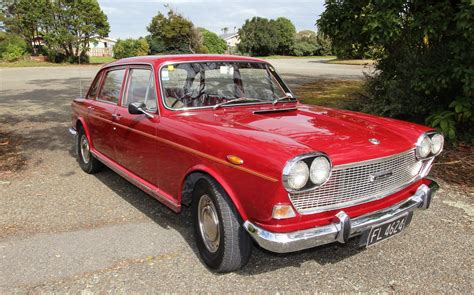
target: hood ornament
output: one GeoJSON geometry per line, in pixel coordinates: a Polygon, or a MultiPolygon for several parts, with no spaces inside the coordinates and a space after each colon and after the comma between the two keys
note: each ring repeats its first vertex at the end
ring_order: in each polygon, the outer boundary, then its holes
{"type": "Polygon", "coordinates": [[[368,141],[373,144],[376,145],[380,144],[380,141],[378,139],[374,138],[370,138],[368,141]]]}

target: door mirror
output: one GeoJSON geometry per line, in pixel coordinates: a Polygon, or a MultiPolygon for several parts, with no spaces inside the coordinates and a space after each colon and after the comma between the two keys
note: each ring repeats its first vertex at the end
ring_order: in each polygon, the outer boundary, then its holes
{"type": "Polygon", "coordinates": [[[135,103],[130,103],[128,106],[128,112],[131,114],[140,115],[138,114],[143,114],[147,117],[149,118],[153,118],[154,116],[154,115],[146,111],[146,107],[145,103],[141,102],[133,102],[135,103]]]}

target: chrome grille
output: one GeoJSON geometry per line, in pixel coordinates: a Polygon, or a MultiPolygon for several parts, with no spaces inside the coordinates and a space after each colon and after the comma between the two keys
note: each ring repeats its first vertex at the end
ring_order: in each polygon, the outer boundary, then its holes
{"type": "Polygon", "coordinates": [[[381,198],[390,194],[416,180],[422,164],[416,160],[414,150],[388,157],[334,167],[330,179],[323,185],[315,189],[303,192],[293,192],[289,194],[290,199],[295,208],[301,213],[306,214],[340,208],[371,201],[381,198]]]}

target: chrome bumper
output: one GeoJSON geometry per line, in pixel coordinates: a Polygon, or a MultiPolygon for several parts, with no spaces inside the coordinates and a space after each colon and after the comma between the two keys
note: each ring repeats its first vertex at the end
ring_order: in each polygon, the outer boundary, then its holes
{"type": "Polygon", "coordinates": [[[74,152],[76,156],[78,152],[78,135],[77,131],[73,128],[69,128],[68,130],[72,137],[73,135],[74,139],[74,152]]]}
{"type": "Polygon", "coordinates": [[[343,211],[336,214],[337,222],[324,226],[298,231],[286,233],[276,233],[264,230],[248,221],[244,221],[244,226],[249,233],[261,247],[270,251],[280,253],[284,253],[297,251],[335,242],[346,243],[348,239],[359,235],[373,227],[418,209],[428,209],[432,199],[439,186],[434,180],[430,185],[423,184],[417,189],[416,193],[409,198],[397,204],[387,208],[352,219],[343,211]]]}

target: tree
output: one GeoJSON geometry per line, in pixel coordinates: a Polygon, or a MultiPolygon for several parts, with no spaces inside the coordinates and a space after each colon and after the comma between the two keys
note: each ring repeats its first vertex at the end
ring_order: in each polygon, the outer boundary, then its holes
{"type": "Polygon", "coordinates": [[[331,40],[323,34],[319,32],[317,33],[311,30],[305,30],[297,33],[295,39],[295,43],[293,47],[293,54],[299,56],[318,55],[323,56],[332,54],[331,40]]]}
{"type": "Polygon", "coordinates": [[[147,28],[151,35],[151,39],[155,39],[163,44],[167,52],[174,53],[196,53],[202,48],[202,36],[194,26],[192,22],[181,15],[172,10],[169,10],[166,16],[160,12],[152,18],[150,25],[147,28]]]}
{"type": "Polygon", "coordinates": [[[40,40],[43,39],[48,51],[55,54],[59,53],[64,54],[67,59],[72,62],[77,62],[80,56],[84,57],[89,49],[89,43],[94,41],[99,37],[107,37],[110,30],[110,27],[106,17],[96,0],[17,0],[2,8],[2,16],[7,31],[20,35],[26,42],[34,54],[38,54],[37,50],[40,40]]]}
{"type": "Polygon", "coordinates": [[[63,0],[59,1],[51,1],[51,16],[46,22],[46,27],[44,34],[44,40],[50,50],[59,52],[62,51],[70,62],[76,62],[89,51],[89,44],[99,38],[107,37],[110,30],[110,27],[106,16],[96,0],[63,0]]]}
{"type": "Polygon", "coordinates": [[[280,17],[275,20],[270,21],[273,26],[275,26],[276,32],[276,36],[275,40],[278,44],[277,48],[275,53],[282,55],[289,55],[293,46],[295,42],[296,29],[292,22],[288,18],[280,17]]]}
{"type": "Polygon", "coordinates": [[[4,26],[8,32],[21,36],[34,56],[38,54],[39,42],[39,37],[43,37],[43,30],[45,26],[45,22],[49,12],[50,5],[49,1],[45,0],[30,1],[28,0],[20,0],[16,1],[11,1],[2,7],[2,15],[4,26]]]}
{"type": "Polygon", "coordinates": [[[457,135],[472,140],[474,116],[473,117],[474,75],[472,68],[474,61],[474,7],[469,0],[444,0],[425,2],[400,0],[384,1],[326,0],[326,9],[317,22],[319,29],[331,38],[338,56],[363,56],[367,50],[373,50],[377,63],[377,72],[368,79],[367,89],[370,94],[364,110],[380,114],[422,122],[425,117],[428,123],[444,132],[447,137],[454,140],[457,135]]]}
{"type": "Polygon", "coordinates": [[[207,50],[208,53],[217,54],[222,54],[226,52],[227,48],[227,43],[216,34],[207,30],[203,28],[199,28],[199,31],[202,35],[203,45],[207,50]]]}
{"type": "Polygon", "coordinates": [[[116,43],[113,48],[113,52],[114,58],[119,59],[128,57],[139,56],[144,56],[148,54],[149,50],[149,46],[147,40],[143,38],[135,39],[130,38],[123,40],[119,39],[116,43]]]}
{"type": "Polygon", "coordinates": [[[11,33],[1,32],[0,30],[0,59],[5,60],[9,62],[15,61],[21,58],[27,51],[27,44],[22,38],[15,34],[11,33]]]}
{"type": "Polygon", "coordinates": [[[274,23],[270,22],[268,19],[259,17],[253,17],[251,20],[247,19],[242,27],[238,32],[240,39],[238,46],[238,50],[252,55],[259,56],[266,56],[274,53],[278,50],[279,43],[274,41],[278,38],[278,32],[274,23]]]}

